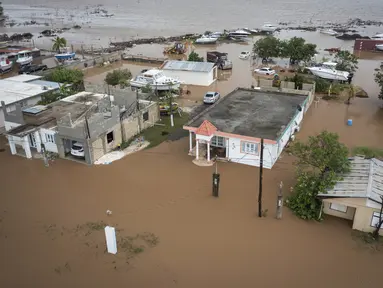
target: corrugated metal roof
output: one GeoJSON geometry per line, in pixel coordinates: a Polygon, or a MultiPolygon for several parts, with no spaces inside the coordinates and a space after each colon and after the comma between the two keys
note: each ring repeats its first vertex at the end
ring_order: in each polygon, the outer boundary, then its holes
{"type": "Polygon", "coordinates": [[[170,60],[165,63],[162,69],[165,70],[191,71],[196,72],[209,72],[213,69],[214,65],[214,63],[206,62],[200,62],[184,61],[170,60]]]}
{"type": "Polygon", "coordinates": [[[344,197],[367,198],[380,203],[382,201],[380,197],[383,196],[383,162],[377,159],[366,159],[359,157],[350,158],[351,164],[351,171],[343,176],[343,180],[339,181],[332,189],[328,190],[326,194],[318,194],[318,196],[327,197],[344,197]]]}

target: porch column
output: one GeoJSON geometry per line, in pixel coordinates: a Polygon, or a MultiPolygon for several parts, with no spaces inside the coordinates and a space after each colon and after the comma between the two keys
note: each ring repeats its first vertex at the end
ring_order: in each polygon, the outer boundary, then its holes
{"type": "Polygon", "coordinates": [[[226,148],[226,152],[225,150],[226,154],[226,158],[230,157],[229,156],[229,139],[227,139],[225,140],[226,148]]]}
{"type": "Polygon", "coordinates": [[[196,143],[196,160],[200,159],[199,158],[199,141],[197,138],[196,143]]]}
{"type": "Polygon", "coordinates": [[[17,153],[17,152],[16,148],[15,143],[12,136],[8,136],[8,140],[10,147],[11,153],[12,155],[16,155],[17,153]]]}
{"type": "Polygon", "coordinates": [[[32,156],[30,148],[30,144],[28,138],[28,136],[25,136],[23,139],[23,147],[25,151],[26,158],[32,158],[32,156]]]}
{"type": "Polygon", "coordinates": [[[209,163],[210,159],[210,142],[207,142],[207,160],[209,163]]]}
{"type": "Polygon", "coordinates": [[[36,142],[36,148],[39,153],[41,153],[41,141],[42,143],[41,139],[40,134],[38,131],[35,131],[34,135],[36,142]]]}
{"type": "Polygon", "coordinates": [[[189,131],[189,152],[193,151],[192,150],[192,133],[193,132],[189,131]]]}

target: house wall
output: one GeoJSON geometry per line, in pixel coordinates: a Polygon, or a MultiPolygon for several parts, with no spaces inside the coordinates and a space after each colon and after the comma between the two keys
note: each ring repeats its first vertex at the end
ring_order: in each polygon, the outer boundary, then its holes
{"type": "Polygon", "coordinates": [[[141,123],[141,130],[143,130],[153,126],[160,119],[160,115],[158,105],[155,101],[149,105],[149,106],[135,114],[127,118],[122,121],[123,132],[124,141],[128,141],[131,138],[139,134],[140,125],[141,123]],[[144,122],[144,114],[148,111],[148,120],[144,122]],[[138,120],[141,119],[141,122],[138,120]]]}
{"type": "Polygon", "coordinates": [[[209,86],[214,82],[214,69],[213,69],[209,72],[199,72],[187,71],[169,70],[163,69],[164,74],[168,77],[178,78],[181,82],[182,81],[186,84],[190,85],[209,86]]]}
{"type": "Polygon", "coordinates": [[[97,139],[92,143],[90,148],[92,157],[92,162],[96,161],[97,160],[102,157],[105,153],[104,148],[104,142],[102,138],[98,138],[100,139],[97,139]]]}
{"type": "MultiPolygon", "coordinates": [[[[242,140],[238,138],[229,138],[227,147],[228,151],[227,153],[228,159],[231,162],[239,163],[247,165],[259,167],[260,165],[260,153],[256,154],[258,155],[247,154],[242,151],[241,144],[242,140]]],[[[277,145],[270,144],[264,143],[263,163],[263,167],[271,169],[277,158],[277,145]]],[[[252,143],[257,143],[260,150],[260,142],[250,142],[252,143]]],[[[251,141],[244,141],[249,142],[251,141]]]]}
{"type": "MultiPolygon", "coordinates": [[[[356,212],[356,208],[347,206],[347,211],[345,212],[338,211],[330,208],[331,207],[331,203],[329,202],[323,202],[323,213],[341,218],[351,220],[353,220],[356,212]]],[[[342,203],[338,203],[336,204],[340,204],[342,203]]]]}
{"type": "MultiPolygon", "coordinates": [[[[379,209],[377,209],[366,207],[357,207],[355,215],[352,229],[359,230],[365,232],[372,232],[376,229],[373,227],[371,225],[373,215],[373,211],[374,212],[380,213],[379,209]]],[[[380,229],[379,234],[383,236],[383,229],[380,229]]]]}
{"type": "Polygon", "coordinates": [[[46,135],[50,135],[55,139],[56,137],[57,132],[54,130],[41,128],[40,131],[41,143],[44,144],[45,150],[50,152],[57,153],[58,153],[58,148],[55,140],[55,143],[48,142],[47,139],[46,135]]]}

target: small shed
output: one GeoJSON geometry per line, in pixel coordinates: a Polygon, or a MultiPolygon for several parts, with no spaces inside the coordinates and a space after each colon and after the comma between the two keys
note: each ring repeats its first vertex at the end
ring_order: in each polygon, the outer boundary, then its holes
{"type": "Polygon", "coordinates": [[[177,78],[185,84],[191,85],[206,86],[210,86],[217,78],[217,67],[215,67],[214,63],[204,62],[181,61],[173,60],[169,60],[164,63],[161,68],[167,77],[177,78]]]}

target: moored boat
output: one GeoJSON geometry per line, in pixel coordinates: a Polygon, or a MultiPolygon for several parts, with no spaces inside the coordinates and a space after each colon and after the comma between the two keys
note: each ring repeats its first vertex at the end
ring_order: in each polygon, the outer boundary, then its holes
{"type": "Polygon", "coordinates": [[[218,38],[219,37],[215,37],[203,35],[199,38],[195,40],[195,43],[198,44],[213,44],[217,42],[218,38]]]}
{"type": "Polygon", "coordinates": [[[135,88],[141,88],[149,85],[153,90],[165,91],[177,89],[180,87],[181,81],[177,79],[165,76],[162,70],[155,69],[151,69],[140,74],[130,81],[130,85],[135,88]]]}
{"type": "Polygon", "coordinates": [[[17,58],[16,63],[20,65],[21,66],[30,65],[32,63],[33,59],[32,54],[31,56],[31,51],[27,50],[22,50],[24,51],[19,51],[17,54],[17,58]]]}
{"type": "Polygon", "coordinates": [[[12,68],[13,64],[14,63],[10,61],[7,56],[3,55],[0,55],[0,73],[4,73],[10,71],[12,68]]]}
{"type": "Polygon", "coordinates": [[[237,30],[229,32],[228,36],[230,37],[237,38],[246,38],[250,36],[252,34],[242,29],[238,29],[240,30],[237,30]]]}
{"type": "Polygon", "coordinates": [[[376,44],[375,46],[376,50],[381,51],[383,51],[383,44],[376,44]]]}
{"type": "Polygon", "coordinates": [[[320,32],[322,34],[324,34],[332,36],[337,36],[338,34],[338,32],[337,32],[332,29],[321,29],[320,32]]]}
{"type": "Polygon", "coordinates": [[[350,73],[345,71],[340,71],[335,69],[337,63],[333,62],[325,62],[320,65],[321,66],[311,67],[307,67],[308,70],[314,75],[321,78],[329,80],[344,81],[348,81],[350,73]]]}
{"type": "Polygon", "coordinates": [[[261,28],[260,30],[263,32],[268,32],[272,33],[276,31],[278,28],[277,26],[269,23],[265,23],[261,28]]]}
{"type": "Polygon", "coordinates": [[[377,34],[371,37],[371,39],[382,40],[383,40],[383,33],[379,34],[377,34]]]}
{"type": "Polygon", "coordinates": [[[73,60],[75,58],[76,54],[75,52],[69,52],[65,53],[62,53],[54,55],[55,58],[60,61],[71,60],[73,60]]]}

